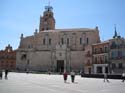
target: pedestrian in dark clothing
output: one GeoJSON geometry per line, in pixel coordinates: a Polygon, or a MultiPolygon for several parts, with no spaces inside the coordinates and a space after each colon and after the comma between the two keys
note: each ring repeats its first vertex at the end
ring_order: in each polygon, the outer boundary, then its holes
{"type": "Polygon", "coordinates": [[[66,83],[68,75],[68,74],[65,70],[63,74],[64,82],[66,83]]]}
{"type": "Polygon", "coordinates": [[[0,70],[0,79],[2,79],[2,75],[3,75],[1,68],[0,70]]]}
{"type": "Polygon", "coordinates": [[[125,80],[125,73],[123,73],[122,76],[122,82],[124,82],[125,80]]]}
{"type": "Polygon", "coordinates": [[[109,82],[107,75],[107,73],[104,73],[104,83],[106,79],[107,82],[109,82]]]}
{"type": "Polygon", "coordinates": [[[7,75],[8,77],[8,72],[9,72],[7,68],[5,71],[5,79],[8,79],[7,75]]]}
{"type": "Polygon", "coordinates": [[[73,71],[69,74],[71,74],[71,79],[72,83],[74,83],[75,77],[75,72],[73,71]]]}

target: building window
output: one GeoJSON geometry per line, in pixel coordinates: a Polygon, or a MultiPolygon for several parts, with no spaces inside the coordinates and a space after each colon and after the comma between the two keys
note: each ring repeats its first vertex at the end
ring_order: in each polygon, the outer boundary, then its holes
{"type": "Polygon", "coordinates": [[[67,45],[69,45],[69,38],[67,38],[67,45]]]}
{"type": "Polygon", "coordinates": [[[28,44],[28,48],[30,48],[30,44],[28,44]]]}
{"type": "Polygon", "coordinates": [[[113,63],[112,65],[112,69],[115,69],[116,68],[116,64],[113,63]]]}
{"type": "Polygon", "coordinates": [[[109,62],[108,61],[108,57],[106,55],[105,57],[105,63],[109,62]]]}
{"type": "Polygon", "coordinates": [[[45,45],[45,37],[43,40],[43,45],[45,45]]]}
{"type": "Polygon", "coordinates": [[[122,69],[123,67],[122,63],[119,63],[118,66],[119,69],[122,69]]]}
{"type": "Polygon", "coordinates": [[[61,38],[61,44],[64,44],[64,40],[65,39],[61,38]]]}
{"type": "Polygon", "coordinates": [[[116,51],[112,51],[111,54],[111,58],[115,59],[116,58],[118,57],[118,52],[116,51]]]}
{"type": "Polygon", "coordinates": [[[88,60],[87,63],[88,66],[90,66],[90,60],[88,60]]]}
{"type": "Polygon", "coordinates": [[[100,59],[100,64],[103,64],[103,61],[101,56],[100,59]]]}
{"type": "Polygon", "coordinates": [[[28,44],[28,48],[33,48],[33,45],[32,44],[28,44]]]}
{"type": "Polygon", "coordinates": [[[95,64],[97,64],[97,57],[95,57],[95,64]]]}
{"type": "Polygon", "coordinates": [[[48,26],[46,29],[47,30],[49,30],[48,26]]]}
{"type": "Polygon", "coordinates": [[[120,51],[118,51],[118,58],[121,58],[122,56],[122,52],[120,51]]]}
{"type": "Polygon", "coordinates": [[[116,43],[114,42],[112,42],[111,47],[112,49],[116,48],[116,43]]]}
{"type": "Polygon", "coordinates": [[[101,47],[100,49],[100,53],[104,52],[103,51],[101,47]]]}
{"type": "Polygon", "coordinates": [[[97,73],[102,73],[102,67],[97,67],[97,73]]]}
{"type": "Polygon", "coordinates": [[[44,29],[45,28],[42,28],[42,32],[44,29]]]}
{"type": "Polygon", "coordinates": [[[21,56],[21,60],[26,60],[27,56],[28,55],[24,54],[21,56]]]}
{"type": "Polygon", "coordinates": [[[97,49],[95,49],[95,55],[97,53],[97,49]]]}
{"type": "Polygon", "coordinates": [[[125,51],[122,51],[122,56],[125,57],[125,51]]]}
{"type": "Polygon", "coordinates": [[[89,44],[89,38],[87,38],[86,41],[87,44],[89,44]]]}
{"type": "Polygon", "coordinates": [[[105,48],[105,52],[107,53],[108,52],[108,48],[106,46],[105,48]]]}
{"type": "Polygon", "coordinates": [[[1,62],[1,67],[5,66],[4,65],[4,62],[2,60],[1,62]]]}
{"type": "Polygon", "coordinates": [[[59,56],[62,56],[62,53],[59,53],[59,56]]]}
{"type": "Polygon", "coordinates": [[[10,67],[13,68],[13,62],[11,62],[10,67]]]}
{"type": "Polygon", "coordinates": [[[51,39],[49,39],[49,45],[51,45],[51,39]]]}
{"type": "Polygon", "coordinates": [[[82,38],[80,38],[80,46],[82,43],[82,38]]]}

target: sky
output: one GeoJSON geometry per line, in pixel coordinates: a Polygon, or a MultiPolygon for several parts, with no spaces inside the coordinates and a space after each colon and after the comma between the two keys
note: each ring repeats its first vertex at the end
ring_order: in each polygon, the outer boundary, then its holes
{"type": "MultiPolygon", "coordinates": [[[[110,39],[113,37],[115,29],[114,30],[115,26],[114,26],[116,23],[116,27],[118,34],[125,38],[125,0],[50,0],[50,4],[53,8],[54,15],[56,22],[56,29],[78,28],[94,28],[98,25],[100,35],[100,39],[103,41],[110,39]]],[[[40,14],[42,16],[46,6],[48,5],[49,0],[0,0],[0,50],[4,49],[9,43],[13,48],[13,49],[17,49],[20,43],[20,36],[22,32],[24,35],[24,37],[29,36],[34,34],[35,30],[35,29],[39,29],[40,14]]]]}

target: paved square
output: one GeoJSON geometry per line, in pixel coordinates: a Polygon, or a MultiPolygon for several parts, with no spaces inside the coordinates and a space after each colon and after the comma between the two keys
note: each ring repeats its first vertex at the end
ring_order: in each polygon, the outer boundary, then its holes
{"type": "Polygon", "coordinates": [[[8,76],[8,80],[5,80],[4,77],[1,81],[0,79],[0,93],[125,93],[125,82],[123,83],[122,84],[121,80],[110,80],[110,83],[105,82],[104,84],[103,79],[84,78],[79,77],[81,76],[76,76],[75,81],[75,83],[71,83],[71,79],[69,75],[67,83],[64,83],[62,75],[51,75],[39,74],[35,74],[17,73],[9,73],[8,76]]]}

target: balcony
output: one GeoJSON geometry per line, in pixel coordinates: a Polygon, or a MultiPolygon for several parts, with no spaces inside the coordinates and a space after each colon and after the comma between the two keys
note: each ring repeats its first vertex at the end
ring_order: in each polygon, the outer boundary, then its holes
{"type": "Polygon", "coordinates": [[[125,59],[125,57],[112,57],[111,60],[120,60],[125,59]]]}
{"type": "Polygon", "coordinates": [[[105,51],[98,51],[92,53],[94,54],[99,54],[108,53],[110,51],[107,50],[105,51]]]}

